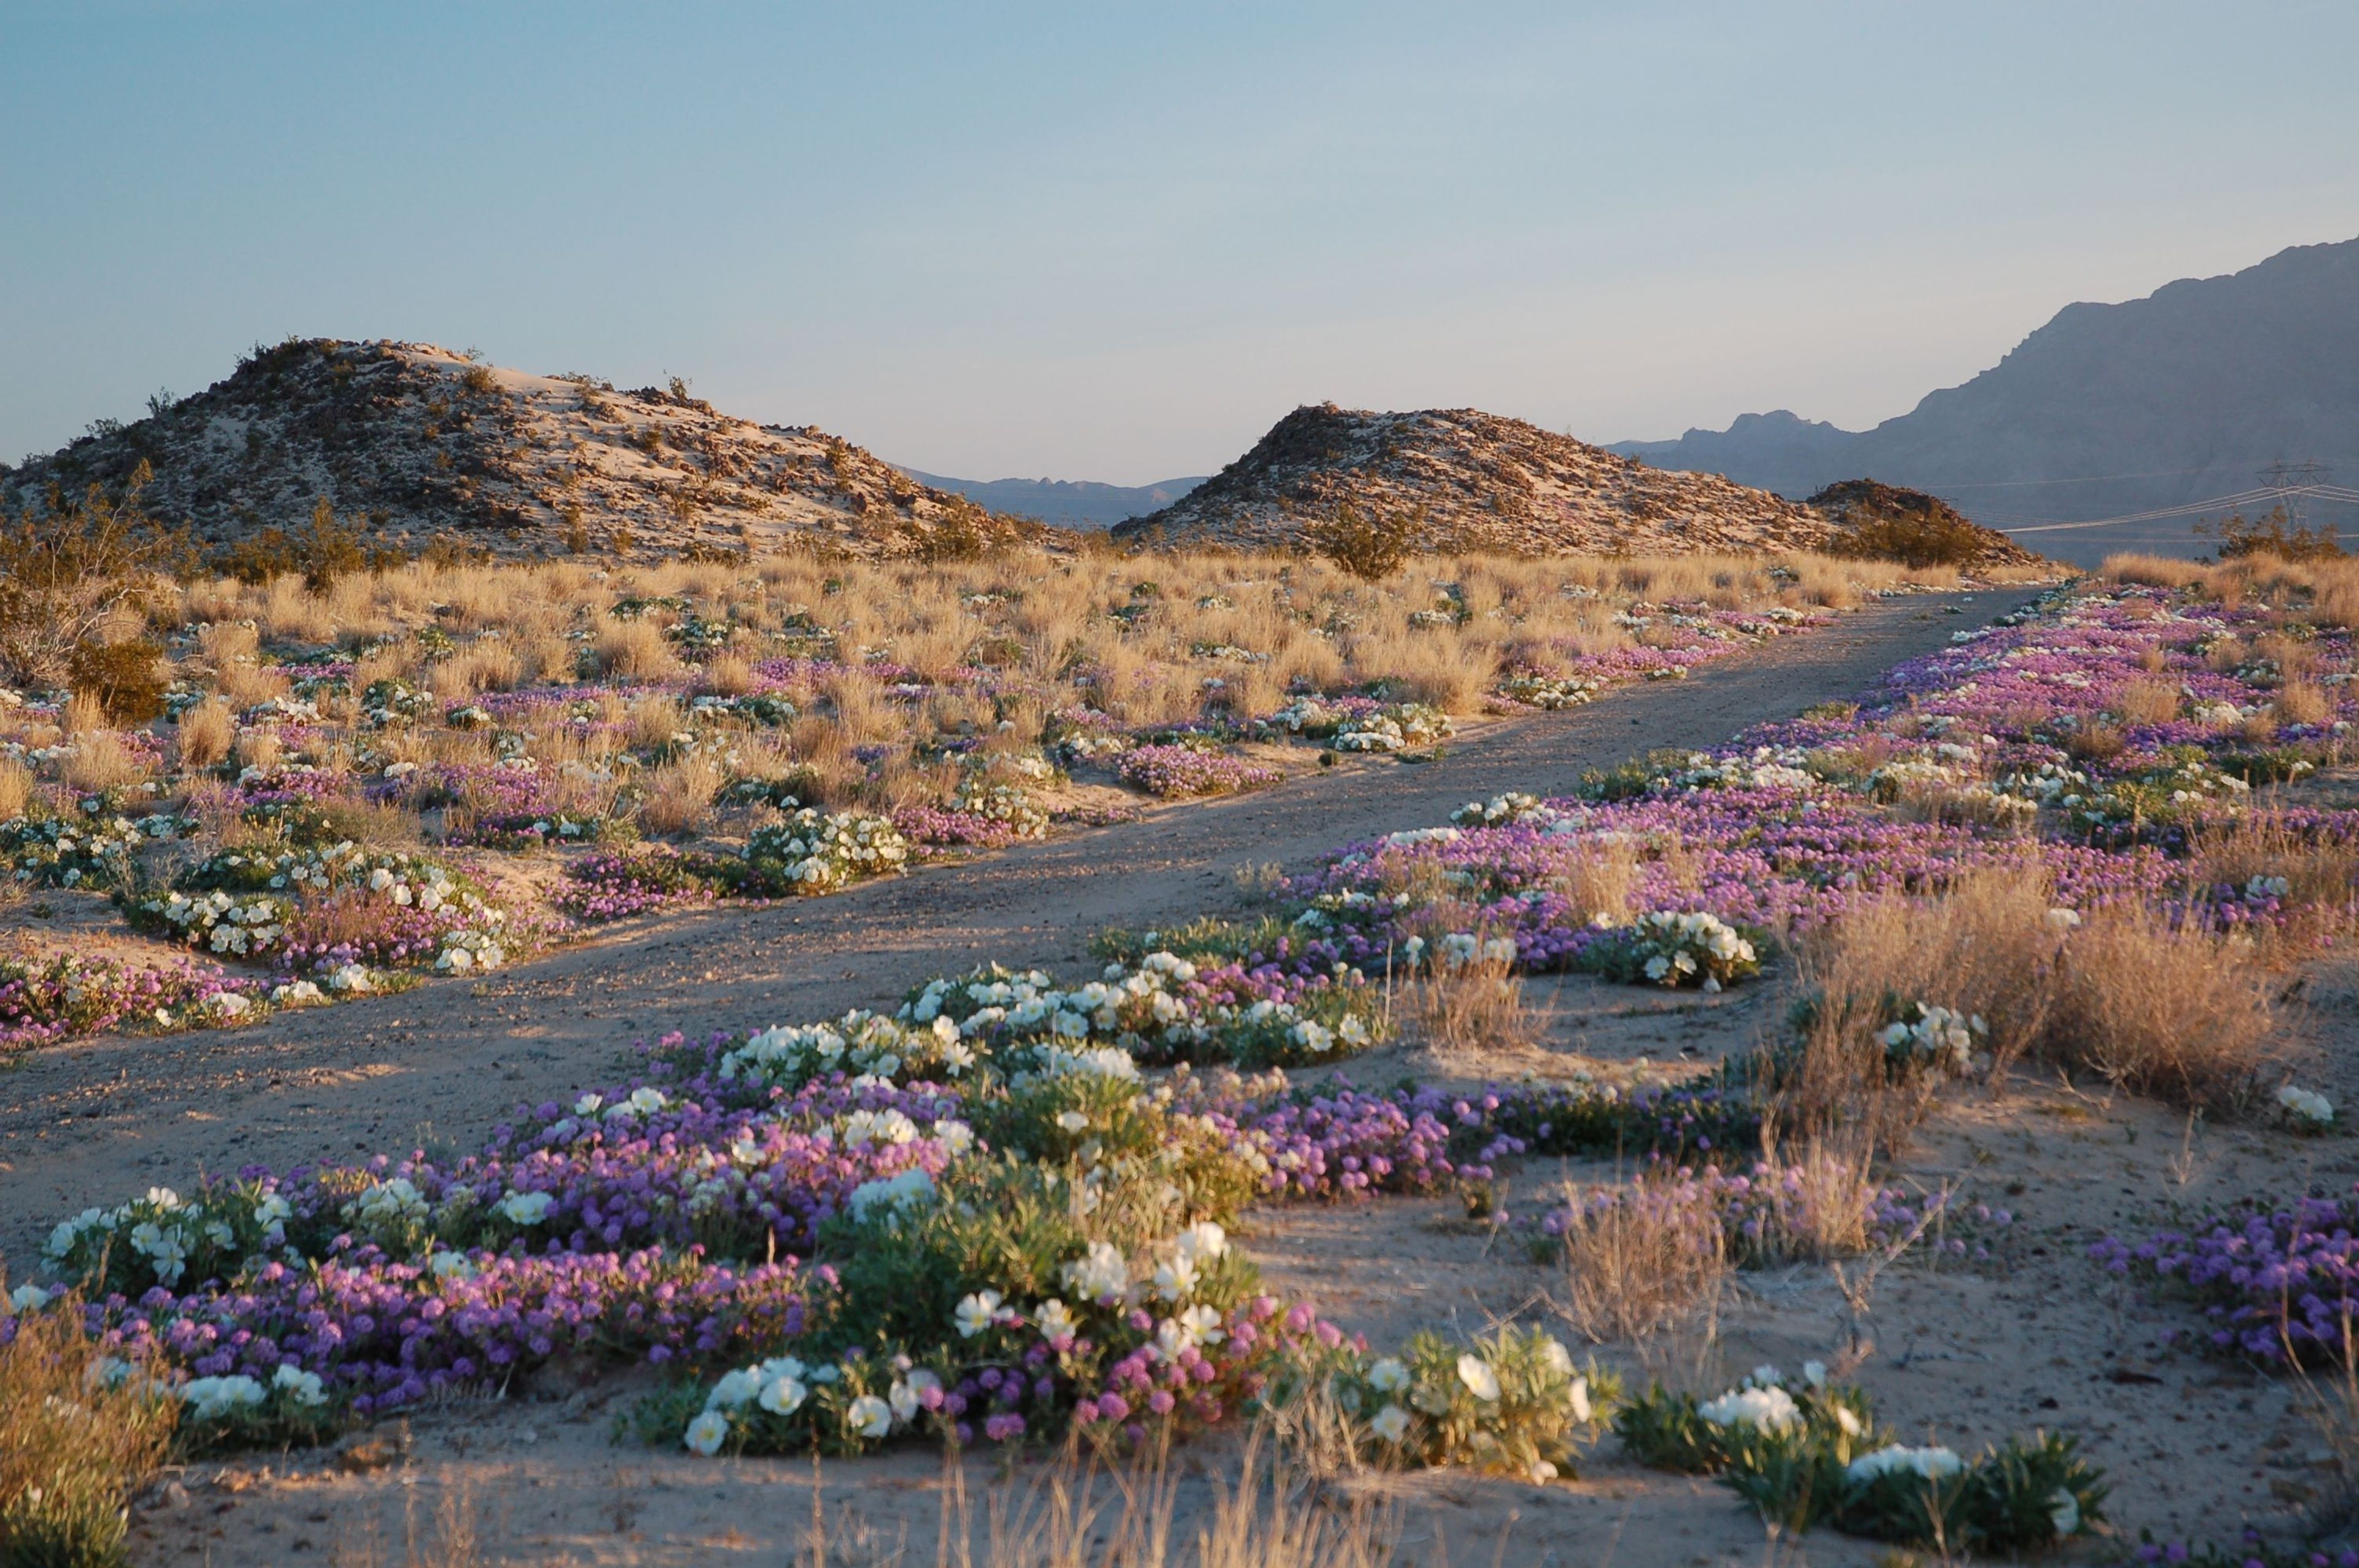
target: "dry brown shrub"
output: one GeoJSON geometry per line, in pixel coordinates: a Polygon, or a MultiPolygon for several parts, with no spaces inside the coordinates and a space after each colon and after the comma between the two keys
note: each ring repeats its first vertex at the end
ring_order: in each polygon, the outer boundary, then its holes
{"type": "Polygon", "coordinates": [[[2130,725],[2158,725],[2176,720],[2180,710],[2181,694],[2178,684],[2164,680],[2141,678],[2130,681],[2124,689],[2119,705],[2120,716],[2130,725]]]}
{"type": "Polygon", "coordinates": [[[2092,912],[2064,946],[2042,1044],[2045,1054],[2067,1067],[2094,1072],[2123,1087],[2186,1107],[2232,1111],[2247,1104],[2264,1075],[2284,1058],[2270,985],[2249,945],[2173,925],[2162,913],[2134,904],[2092,912]]]}
{"type": "Polygon", "coordinates": [[[0,1563],[29,1565],[98,1565],[125,1562],[126,1498],[163,1463],[177,1418],[179,1402],[159,1386],[136,1374],[110,1388],[98,1374],[103,1357],[84,1333],[81,1303],[70,1298],[45,1310],[17,1315],[13,1338],[0,1346],[0,1563]]]}
{"type": "Polygon", "coordinates": [[[1563,1190],[1565,1224],[1560,1235],[1563,1295],[1556,1310],[1574,1329],[1593,1342],[1637,1342],[1717,1304],[1731,1267],[1717,1203],[1700,1186],[1643,1179],[1628,1187],[1610,1190],[1610,1201],[1596,1202],[1571,1184],[1563,1190]]]}
{"type": "Polygon", "coordinates": [[[2080,722],[2063,738],[2062,746],[2069,755],[2082,762],[2106,761],[2119,754],[2127,747],[2127,737],[2123,728],[2094,714],[2082,714],[2080,722]]]}

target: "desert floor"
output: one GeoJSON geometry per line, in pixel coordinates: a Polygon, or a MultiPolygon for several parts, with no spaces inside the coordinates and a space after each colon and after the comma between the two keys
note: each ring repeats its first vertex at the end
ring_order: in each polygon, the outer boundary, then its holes
{"type": "MultiPolygon", "coordinates": [[[[1503,791],[1564,794],[1583,772],[1656,746],[1699,745],[1871,686],[1883,670],[2029,598],[2014,591],[1885,600],[1831,627],[1674,682],[1624,688],[1585,708],[1489,725],[1429,764],[1353,760],[1274,788],[792,904],[647,920],[498,976],[157,1041],[99,1040],[36,1054],[0,1075],[0,1253],[23,1268],[60,1216],[205,1172],[396,1146],[470,1146],[509,1108],[608,1080],[633,1042],[674,1030],[739,1029],[893,1002],[912,980],[986,959],[1072,971],[1092,932],[1240,908],[1235,871],[1271,862],[1295,871],[1350,840],[1444,821],[1451,807],[1503,791]]],[[[2113,1476],[2117,1530],[2221,1540],[2296,1506],[2326,1457],[2303,1412],[2304,1389],[2165,1344],[2185,1310],[2148,1306],[2087,1261],[2090,1240],[2166,1219],[2172,1205],[2350,1182],[2359,1168],[2348,1142],[2195,1123],[2155,1105],[2026,1078],[1951,1091],[1895,1175],[2017,1215],[1987,1262],[1911,1255],[1745,1275],[1709,1324],[1651,1346],[1645,1363],[1609,1345],[1602,1362],[1703,1383],[1766,1361],[1852,1366],[1891,1424],[1968,1450],[2038,1424],[2078,1432],[2113,1476]]],[[[640,1386],[629,1376],[575,1379],[558,1370],[502,1400],[451,1403],[372,1432],[356,1452],[264,1455],[191,1466],[140,1506],[140,1561],[231,1564],[406,1563],[454,1504],[473,1521],[484,1560],[539,1563],[790,1563],[812,1526],[814,1471],[794,1461],[710,1461],[614,1444],[609,1424],[640,1386]]],[[[1777,1541],[1720,1487],[1636,1469],[1607,1438],[1580,1477],[1542,1488],[1445,1472],[1332,1484],[1396,1510],[1407,1561],[1553,1563],[1875,1562],[1886,1549],[1829,1534],[1777,1541]]],[[[1279,1293],[1306,1295],[1341,1325],[1387,1341],[1419,1327],[1549,1314],[1552,1274],[1451,1200],[1383,1199],[1361,1206],[1263,1210],[1239,1238],[1279,1293]]],[[[1408,1073],[1442,1084],[1715,1058],[1750,1046],[1775,1017],[1775,979],[1714,997],[1648,993],[1578,979],[1535,980],[1527,994],[1549,1013],[1542,1047],[1510,1059],[1436,1061],[1397,1045],[1343,1070],[1370,1085],[1408,1073]]],[[[826,1468],[823,1519],[836,1562],[933,1562],[949,1486],[938,1457],[912,1453],[826,1468]]],[[[2359,981],[2313,974],[2308,1082],[2348,1103],[2359,981]]],[[[1179,1531],[1190,1535],[1234,1455],[1203,1444],[1174,1455],[1179,1531]]],[[[1035,1474],[973,1462],[962,1478],[976,1541],[990,1534],[995,1486],[1020,1510],[1035,1474]]],[[[1509,1206],[1536,1204],[1567,1176],[1612,1175],[1535,1161],[1511,1177],[1509,1206]]]]}

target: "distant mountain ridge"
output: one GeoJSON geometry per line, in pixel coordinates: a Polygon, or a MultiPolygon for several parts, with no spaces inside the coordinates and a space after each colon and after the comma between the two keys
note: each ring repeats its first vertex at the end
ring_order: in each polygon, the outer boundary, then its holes
{"type": "MultiPolygon", "coordinates": [[[[2359,479],[2359,238],[2343,243],[2292,247],[2233,275],[2178,281],[2125,304],[2069,304],[1995,365],[1961,385],[1931,392],[1910,412],[1858,433],[1800,418],[1787,410],[1742,416],[1724,431],[1691,429],[1677,440],[1618,442],[1612,449],[1666,469],[1709,472],[1795,496],[1859,473],[1934,492],[1978,521],[2009,526],[2117,517],[2249,490],[2269,464],[2322,462],[2344,483],[2359,479]]],[[[2024,535],[2045,552],[2086,559],[2127,544],[2192,548],[2187,518],[2024,535]]]]}
{"type": "Polygon", "coordinates": [[[912,479],[936,489],[962,494],[992,511],[1029,518],[1059,526],[1100,528],[1168,506],[1204,482],[1205,476],[1190,476],[1143,486],[1125,486],[1085,481],[1006,479],[986,481],[954,479],[904,468],[912,479]]]}
{"type": "Polygon", "coordinates": [[[984,542],[1047,536],[1038,525],[995,514],[962,495],[924,485],[857,447],[813,427],[765,426],[723,414],[681,386],[620,391],[590,377],[549,377],[484,365],[431,344],[299,339],[250,354],[227,379],[130,425],[103,425],[59,451],[0,470],[0,511],[38,503],[53,485],[75,492],[94,482],[118,491],[144,460],[154,471],[143,501],[150,513],[214,546],[303,522],[321,497],[377,543],[419,546],[440,535],[505,556],[547,555],[579,547],[607,554],[725,552],[800,539],[876,559],[963,552],[984,542]]]}
{"type": "Polygon", "coordinates": [[[1116,540],[1155,546],[1299,549],[1308,528],[1332,517],[1347,503],[1370,515],[1418,514],[1421,548],[1501,551],[1523,555],[1807,548],[1829,542],[1834,524],[1807,507],[1712,476],[1668,471],[1516,420],[1466,408],[1385,414],[1329,405],[1300,406],[1278,421],[1252,449],[1215,476],[1161,511],[1115,525],[1116,540]]]}

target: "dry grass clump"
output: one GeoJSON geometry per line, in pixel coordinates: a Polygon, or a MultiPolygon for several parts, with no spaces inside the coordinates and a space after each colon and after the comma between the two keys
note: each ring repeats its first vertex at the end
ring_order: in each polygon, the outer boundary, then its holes
{"type": "MultiPolygon", "coordinates": [[[[1923,1116],[1935,1082],[1892,1080],[1877,1034],[1897,1009],[1917,1001],[1985,1019],[1994,1081],[2017,1061],[2037,1057],[2179,1105],[2224,1110],[2239,1108],[2284,1054],[2271,984],[2253,944],[2178,925],[2167,913],[2136,904],[2103,907],[2073,924],[2050,913],[2049,889],[2042,875],[1995,867],[1964,876],[1941,898],[1878,900],[1803,939],[1798,950],[1798,981],[1809,1002],[1801,1044],[1781,1083],[1780,1116],[1807,1133],[1843,1127],[1869,1129],[1879,1147],[1894,1147],[1923,1116]]],[[[2254,866],[2301,875],[2301,896],[2347,909],[2359,851],[2331,846],[2303,847],[2279,829],[2248,824],[2209,842],[2201,852],[2225,881],[2254,866]]]]}
{"type": "Polygon", "coordinates": [[[1545,1022],[1544,1014],[1527,1004],[1523,979],[1514,972],[1513,940],[1497,937],[1486,945],[1494,950],[1462,962],[1440,961],[1409,986],[1406,1000],[1415,1032],[1430,1050],[1444,1055],[1530,1049],[1538,1044],[1545,1022]]]}
{"type": "Polygon", "coordinates": [[[2298,921],[2297,941],[2349,928],[2359,902],[2359,845],[2347,838],[2297,831],[2275,814],[2256,812],[2243,816],[2228,826],[2202,830],[2189,848],[2199,885],[2246,887],[2256,878],[2283,879],[2287,887],[2279,901],[2298,921]]]}
{"type": "Polygon", "coordinates": [[[2246,1104],[2267,1071],[2283,1060],[2270,982],[2259,970],[2251,946],[2198,931],[2175,928],[2162,914],[2140,906],[2124,905],[2094,911],[2072,935],[2056,968],[2043,1051],[2065,1065],[2093,1071],[2125,1088],[2184,1106],[2228,1110],[2246,1104]]]}
{"type": "Polygon", "coordinates": [[[638,820],[643,829],[657,836],[676,836],[694,833],[712,807],[713,802],[727,781],[725,770],[708,754],[700,751],[668,762],[649,773],[638,820]]]}
{"type": "Polygon", "coordinates": [[[1572,908],[1593,917],[1603,914],[1613,925],[1625,925],[1631,914],[1640,863],[1637,845],[1632,842],[1607,842],[1592,839],[1583,842],[1579,851],[1567,859],[1544,884],[1565,897],[1572,908]]]}
{"type": "Polygon", "coordinates": [[[25,816],[36,798],[36,781],[31,772],[13,758],[0,758],[0,823],[25,816]]]}
{"type": "Polygon", "coordinates": [[[132,752],[116,731],[102,728],[82,730],[76,734],[71,752],[64,759],[60,771],[60,780],[72,791],[86,794],[136,786],[149,776],[146,764],[132,752]]]}
{"type": "Polygon", "coordinates": [[[1567,1185],[1560,1241],[1563,1283],[1556,1311],[1580,1334],[1596,1343],[1641,1341],[1717,1304],[1731,1268],[1720,1215],[1711,1195],[1701,1188],[1643,1179],[1608,1203],[1588,1203],[1578,1186],[1567,1185]]]}
{"type": "Polygon", "coordinates": [[[234,719],[226,704],[216,695],[182,712],[176,726],[175,747],[180,766],[186,769],[210,768],[226,758],[235,739],[234,719]]]}
{"type": "Polygon", "coordinates": [[[2181,704],[2181,694],[2178,684],[2160,679],[2141,678],[2130,681],[2124,689],[2118,707],[2122,719],[2129,724],[2161,725],[2178,719],[2181,704]]]}
{"type": "Polygon", "coordinates": [[[102,1358],[85,1336],[80,1303],[68,1303],[16,1317],[15,1337],[0,1347],[0,1563],[29,1568],[110,1568],[127,1562],[127,1496],[162,1463],[178,1415],[178,1401],[136,1376],[110,1388],[98,1375],[102,1358]]]}

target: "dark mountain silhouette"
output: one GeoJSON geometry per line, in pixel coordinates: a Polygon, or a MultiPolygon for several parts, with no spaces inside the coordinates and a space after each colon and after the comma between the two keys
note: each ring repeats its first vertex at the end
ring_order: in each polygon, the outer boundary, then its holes
{"type": "Polygon", "coordinates": [[[1101,528],[1169,506],[1204,482],[1204,476],[1185,477],[1144,486],[1124,486],[1093,481],[1012,479],[982,481],[950,478],[905,468],[910,477],[934,489],[961,494],[995,512],[1032,518],[1056,525],[1078,528],[1101,528]]]}
{"type": "MultiPolygon", "coordinates": [[[[2291,248],[2232,276],[2176,281],[2136,301],[2069,305],[1993,367],[1962,385],[1930,393],[1909,413],[1855,434],[1782,412],[1742,416],[1725,431],[1690,430],[1679,440],[1618,443],[1614,450],[1664,468],[1712,472],[1793,496],[1838,480],[1861,474],[1936,493],[1978,522],[2007,527],[2119,517],[2250,490],[2271,465],[2321,462],[2340,483],[2359,482],[2359,240],[2291,248]]],[[[2189,516],[2020,535],[2045,554],[2085,561],[2123,546],[2196,551],[2189,516]]],[[[2320,506],[2321,521],[2352,521],[2320,506]]]]}

